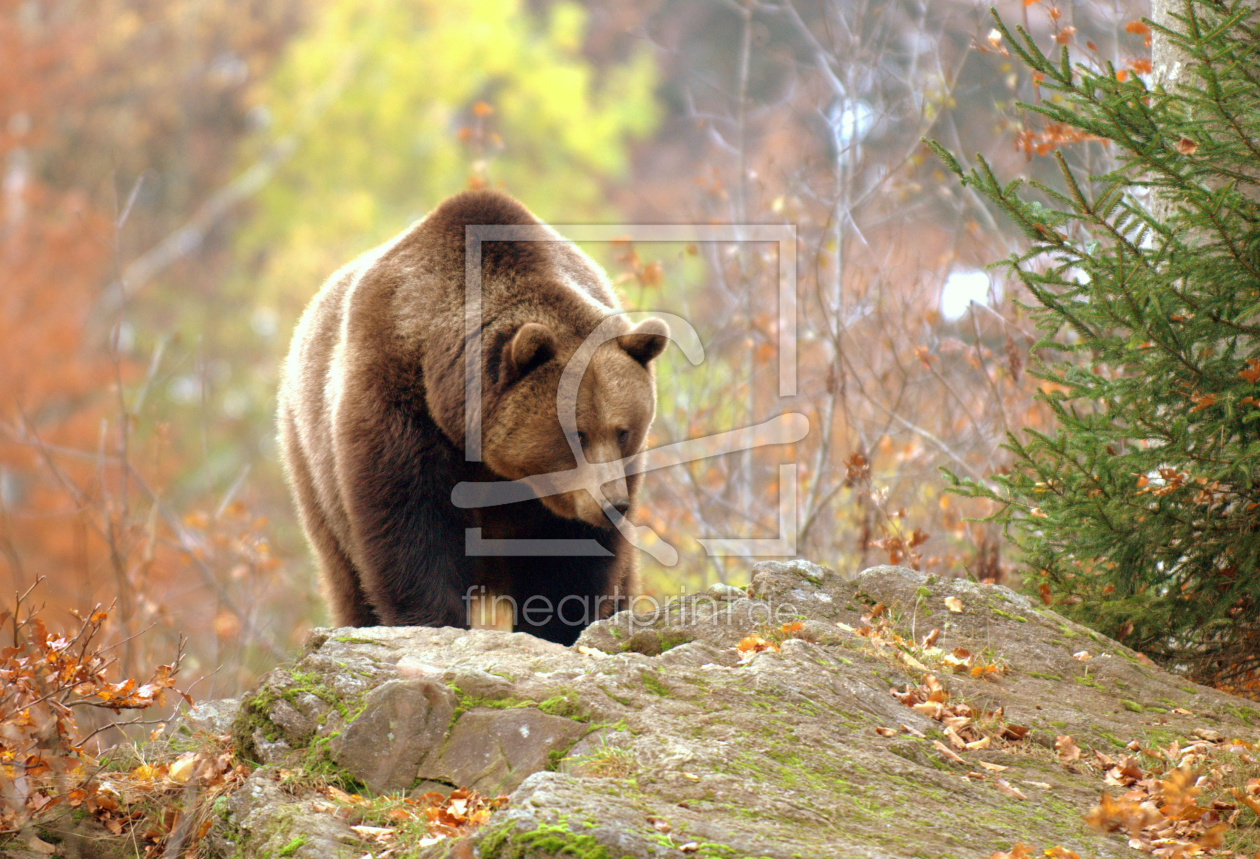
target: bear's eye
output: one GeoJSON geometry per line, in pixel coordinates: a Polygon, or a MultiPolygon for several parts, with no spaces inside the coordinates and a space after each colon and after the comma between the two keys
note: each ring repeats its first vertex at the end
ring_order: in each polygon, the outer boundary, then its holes
{"type": "Polygon", "coordinates": [[[585,448],[588,444],[588,437],[586,433],[579,430],[575,435],[578,443],[581,447],[585,448]]]}
{"type": "Polygon", "coordinates": [[[630,435],[629,430],[625,429],[620,429],[617,434],[617,441],[620,446],[625,447],[629,441],[630,435]]]}

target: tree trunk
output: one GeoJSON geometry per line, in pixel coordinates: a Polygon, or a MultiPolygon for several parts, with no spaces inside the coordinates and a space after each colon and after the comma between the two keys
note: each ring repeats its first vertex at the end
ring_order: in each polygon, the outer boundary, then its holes
{"type": "MultiPolygon", "coordinates": [[[[1166,90],[1193,83],[1188,72],[1188,57],[1157,30],[1152,33],[1152,56],[1153,88],[1162,87],[1166,90]]],[[[1181,25],[1172,14],[1186,15],[1190,0],[1152,0],[1151,19],[1157,24],[1175,30],[1181,25]]],[[[1169,204],[1167,200],[1157,198],[1152,201],[1155,214],[1160,217],[1167,213],[1169,204]]],[[[1245,5],[1250,8],[1253,24],[1260,18],[1260,0],[1246,0],[1245,5]]],[[[1253,186],[1248,195],[1260,201],[1260,193],[1253,186]]],[[[1260,167],[1254,175],[1260,176],[1260,167]]]]}

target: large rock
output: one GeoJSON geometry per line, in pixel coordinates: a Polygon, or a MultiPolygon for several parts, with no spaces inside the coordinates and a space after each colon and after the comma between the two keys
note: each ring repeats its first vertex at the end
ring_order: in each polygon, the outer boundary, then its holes
{"type": "Polygon", "coordinates": [[[548,715],[534,708],[516,708],[504,710],[478,710],[467,713],[450,729],[449,736],[439,749],[426,760],[419,770],[419,778],[452,785],[470,785],[491,796],[512,792],[530,775],[547,769],[552,753],[565,751],[587,732],[587,725],[561,717],[548,715]]]}
{"type": "Polygon", "coordinates": [[[721,586],[639,614],[622,613],[587,629],[572,649],[524,635],[481,630],[375,628],[315,631],[294,663],[274,670],[243,704],[234,729],[244,753],[268,764],[238,792],[212,840],[218,855],[269,856],[291,844],[302,854],[358,856],[373,849],[293,787],[276,787],[277,770],[333,772],[372,791],[422,791],[459,786],[511,797],[476,834],[406,852],[424,857],[677,856],[685,843],[695,856],[824,857],[987,856],[1020,840],[1094,857],[1131,856],[1123,837],[1094,833],[1081,820],[1097,800],[1101,781],[1085,767],[1060,765],[1050,747],[1057,735],[1071,735],[1082,749],[1120,755],[1130,740],[1162,748],[1203,728],[1256,742],[1255,709],[1148,665],[1133,652],[1002,588],[939,580],[903,568],[875,567],[851,580],[807,562],[757,564],[747,591],[721,586]],[[964,763],[949,760],[932,741],[945,739],[942,726],[889,694],[921,680],[926,666],[933,669],[953,697],[1031,730],[1019,746],[962,751],[964,763]],[[918,662],[927,655],[873,642],[852,632],[877,602],[904,640],[918,641],[935,627],[944,652],[961,647],[1008,671],[978,677],[918,662]],[[781,625],[800,623],[779,647],[741,663],[735,644],[750,634],[781,638],[781,625]],[[1025,800],[1001,789],[980,762],[1009,766],[1002,776],[1025,800]]]}
{"type": "Polygon", "coordinates": [[[415,782],[420,767],[433,749],[441,745],[454,717],[456,695],[450,688],[432,679],[411,678],[388,681],[367,693],[363,698],[361,714],[331,739],[328,752],[334,762],[377,792],[404,791],[415,782]]]}

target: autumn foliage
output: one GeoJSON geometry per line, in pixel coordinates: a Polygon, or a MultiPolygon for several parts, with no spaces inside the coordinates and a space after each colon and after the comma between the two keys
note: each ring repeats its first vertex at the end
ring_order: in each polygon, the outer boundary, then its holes
{"type": "Polygon", "coordinates": [[[164,705],[179,671],[183,652],[176,652],[173,662],[156,666],[144,683],[119,675],[114,648],[103,646],[100,637],[109,612],[98,608],[85,617],[76,616],[77,628],[67,633],[50,632],[38,611],[22,604],[30,600],[30,590],[11,609],[0,610],[0,628],[10,641],[0,651],[0,835],[20,830],[31,818],[60,804],[117,810],[116,802],[106,797],[98,799],[98,762],[91,739],[114,721],[106,719],[99,729],[85,712],[95,708],[115,715],[164,705]]]}

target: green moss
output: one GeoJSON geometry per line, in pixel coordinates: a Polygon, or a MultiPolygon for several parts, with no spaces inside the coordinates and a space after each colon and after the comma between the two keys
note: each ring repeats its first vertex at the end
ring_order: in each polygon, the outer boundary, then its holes
{"type": "Polygon", "coordinates": [[[696,687],[703,692],[708,692],[712,687],[712,683],[702,675],[687,673],[679,676],[678,679],[696,687]]]}
{"type": "Polygon", "coordinates": [[[230,816],[231,812],[229,801],[227,796],[220,796],[215,798],[211,808],[212,813],[217,817],[221,819],[226,819],[230,816]]]}
{"type": "Polygon", "coordinates": [[[517,859],[538,854],[571,856],[577,859],[612,859],[606,848],[597,841],[593,835],[573,833],[563,817],[558,825],[540,824],[537,829],[530,831],[519,831],[514,821],[490,831],[480,840],[479,851],[483,859],[517,859]]]}
{"type": "Polygon", "coordinates": [[[254,739],[255,732],[260,732],[268,742],[276,742],[281,736],[280,729],[271,721],[268,714],[271,705],[279,698],[269,689],[265,689],[245,698],[232,726],[233,741],[240,757],[247,760],[257,760],[257,751],[254,739]]]}
{"type": "Polygon", "coordinates": [[[1180,736],[1170,731],[1163,729],[1151,729],[1145,733],[1145,741],[1142,745],[1148,748],[1165,748],[1171,743],[1175,741],[1180,745],[1182,745],[1180,736]]]}
{"type": "Polygon", "coordinates": [[[1127,745],[1127,741],[1119,738],[1107,732],[1099,731],[1097,735],[1115,747],[1122,748],[1127,745]]]}
{"type": "Polygon", "coordinates": [[[1063,678],[1058,675],[1050,673],[1034,672],[1026,672],[1028,676],[1040,679],[1058,682],[1062,682],[1063,678]]]}
{"type": "Polygon", "coordinates": [[[355,644],[367,644],[374,645],[380,643],[371,639],[349,635],[344,636],[338,636],[331,639],[337,642],[355,644]]]}
{"type": "Polygon", "coordinates": [[[1244,706],[1232,706],[1226,705],[1225,710],[1249,726],[1254,726],[1260,722],[1260,713],[1252,708],[1244,706]]]}
{"type": "Polygon", "coordinates": [[[672,697],[672,690],[666,685],[654,674],[644,670],[641,674],[641,679],[646,690],[651,693],[663,697],[672,697]]]}
{"type": "Polygon", "coordinates": [[[547,758],[546,769],[553,772],[557,770],[561,761],[563,760],[567,753],[567,748],[563,750],[559,749],[551,749],[548,753],[547,758]]]}
{"type": "Polygon", "coordinates": [[[538,706],[533,700],[510,697],[498,698],[489,698],[471,695],[464,695],[456,689],[457,701],[452,721],[456,720],[464,713],[475,708],[502,709],[517,709],[538,706]]]}
{"type": "Polygon", "coordinates": [[[1143,713],[1144,709],[1142,705],[1130,700],[1122,700],[1121,703],[1125,710],[1136,713],[1143,713]]]}
{"type": "Polygon", "coordinates": [[[1073,630],[1064,624],[1059,624],[1059,630],[1062,636],[1066,639],[1073,639],[1078,637],[1078,633],[1073,630]]]}
{"type": "Polygon", "coordinates": [[[681,630],[674,629],[670,629],[662,632],[659,637],[661,653],[683,644],[689,643],[694,640],[693,636],[681,630]]]}
{"type": "Polygon", "coordinates": [[[361,795],[371,795],[371,791],[366,784],[333,761],[327,747],[332,736],[315,738],[307,748],[303,757],[300,771],[292,776],[295,781],[334,785],[349,793],[361,795]]]}
{"type": "Polygon", "coordinates": [[[1081,676],[1077,676],[1073,678],[1078,684],[1098,689],[1104,689],[1102,685],[1085,674],[1081,676]]]}
{"type": "Polygon", "coordinates": [[[598,688],[608,697],[612,700],[624,706],[633,706],[633,700],[629,698],[620,696],[614,693],[604,686],[600,685],[598,688]]]}
{"type": "Polygon", "coordinates": [[[285,857],[292,856],[301,847],[307,843],[307,837],[299,835],[286,844],[279,850],[277,855],[281,857],[285,857]]]}
{"type": "Polygon", "coordinates": [[[554,696],[541,702],[537,705],[539,710],[547,714],[577,721],[586,722],[590,720],[590,713],[579,703],[577,691],[571,689],[567,689],[554,696]]]}
{"type": "Polygon", "coordinates": [[[1027,623],[1027,618],[1016,614],[1004,611],[995,607],[991,607],[990,609],[992,613],[1005,618],[1013,620],[1020,623],[1027,623]]]}
{"type": "MultiPolygon", "coordinates": [[[[366,706],[363,702],[366,692],[354,701],[347,703],[316,673],[298,670],[291,667],[287,669],[288,681],[278,681],[245,698],[240,711],[233,724],[232,733],[239,755],[246,759],[256,759],[257,752],[253,739],[255,731],[260,731],[265,739],[272,742],[282,739],[283,733],[271,720],[269,714],[272,706],[281,699],[300,709],[300,696],[310,695],[320,699],[349,722],[360,716],[366,706]]],[[[320,725],[326,720],[326,716],[320,719],[320,725]]]]}
{"type": "Polygon", "coordinates": [[[495,709],[518,709],[534,707],[547,714],[584,722],[590,719],[589,713],[579,704],[577,691],[568,688],[541,702],[513,697],[491,698],[466,694],[458,687],[452,684],[448,685],[456,695],[457,700],[452,719],[452,724],[467,711],[478,708],[495,709]]]}

